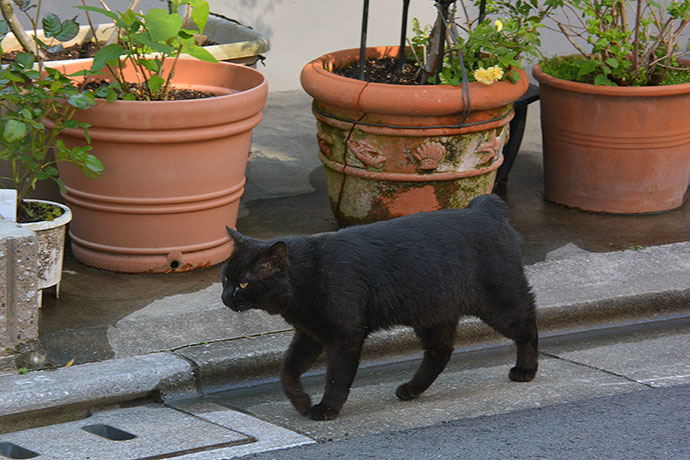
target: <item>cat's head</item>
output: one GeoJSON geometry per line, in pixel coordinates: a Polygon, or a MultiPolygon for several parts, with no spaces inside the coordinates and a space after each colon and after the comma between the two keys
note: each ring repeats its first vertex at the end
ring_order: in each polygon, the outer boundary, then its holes
{"type": "Polygon", "coordinates": [[[291,288],[286,268],[287,262],[287,247],[283,241],[270,242],[247,237],[236,231],[226,227],[235,244],[232,254],[222,269],[222,283],[223,291],[221,297],[224,304],[233,310],[239,312],[254,308],[261,309],[273,314],[280,314],[289,306],[291,295],[291,288]]]}

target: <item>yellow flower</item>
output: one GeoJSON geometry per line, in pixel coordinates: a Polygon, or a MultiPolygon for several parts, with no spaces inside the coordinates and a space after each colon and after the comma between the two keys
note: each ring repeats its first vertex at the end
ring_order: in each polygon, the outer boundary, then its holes
{"type": "Polygon", "coordinates": [[[498,32],[499,32],[503,29],[503,25],[501,21],[497,19],[493,24],[496,27],[497,31],[498,32]]]}
{"type": "Polygon", "coordinates": [[[476,71],[475,69],[474,76],[475,80],[486,85],[490,85],[493,83],[493,79],[488,75],[488,73],[487,69],[479,67],[476,71]]]}
{"type": "Polygon", "coordinates": [[[501,79],[503,77],[504,73],[500,66],[496,65],[486,69],[481,67],[474,71],[474,76],[475,80],[481,83],[486,85],[490,85],[501,79]]]}
{"type": "Polygon", "coordinates": [[[486,71],[490,72],[492,77],[493,77],[494,81],[500,81],[504,74],[503,70],[500,66],[496,65],[495,66],[489,67],[486,71]]]}

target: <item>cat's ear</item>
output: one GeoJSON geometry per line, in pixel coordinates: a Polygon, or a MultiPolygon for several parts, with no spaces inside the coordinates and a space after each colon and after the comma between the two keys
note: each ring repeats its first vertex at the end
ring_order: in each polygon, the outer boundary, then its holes
{"type": "Polygon", "coordinates": [[[247,241],[247,237],[235,230],[234,230],[228,226],[226,226],[226,230],[237,245],[241,245],[247,241]]]}
{"type": "Polygon", "coordinates": [[[262,277],[267,277],[279,272],[285,267],[287,255],[287,249],[284,242],[277,242],[262,252],[257,261],[257,266],[261,273],[262,277]]]}

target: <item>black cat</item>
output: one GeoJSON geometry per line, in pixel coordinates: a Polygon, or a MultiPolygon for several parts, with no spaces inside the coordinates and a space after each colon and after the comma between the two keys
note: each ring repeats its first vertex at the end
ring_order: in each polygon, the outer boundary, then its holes
{"type": "Polygon", "coordinates": [[[474,199],[466,209],[435,211],[315,235],[279,238],[266,241],[250,238],[227,228],[235,243],[235,249],[222,271],[223,303],[238,312],[256,308],[281,316],[296,328],[296,332],[282,365],[281,378],[284,392],[297,410],[317,420],[335,419],[345,402],[356,373],[364,340],[371,332],[397,325],[412,326],[423,344],[424,356],[419,368],[410,381],[398,387],[396,394],[402,401],[415,398],[427,389],[445,367],[452,353],[458,319],[464,315],[474,315],[517,344],[517,362],[508,375],[513,381],[531,381],[537,373],[537,334],[534,299],[523,271],[518,235],[508,223],[506,205],[495,195],[485,195],[474,199]],[[302,386],[300,377],[325,349],[327,356],[326,388],[321,402],[313,406],[302,386]]]}

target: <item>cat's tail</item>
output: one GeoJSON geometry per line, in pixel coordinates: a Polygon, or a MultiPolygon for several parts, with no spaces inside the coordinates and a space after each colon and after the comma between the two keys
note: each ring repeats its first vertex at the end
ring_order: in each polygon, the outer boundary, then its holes
{"type": "Polygon", "coordinates": [[[497,219],[508,219],[508,211],[507,206],[501,198],[493,194],[488,194],[479,196],[470,201],[468,207],[475,210],[486,213],[497,219]]]}

